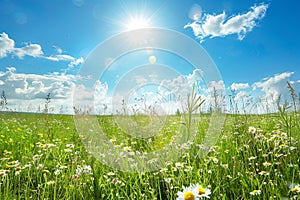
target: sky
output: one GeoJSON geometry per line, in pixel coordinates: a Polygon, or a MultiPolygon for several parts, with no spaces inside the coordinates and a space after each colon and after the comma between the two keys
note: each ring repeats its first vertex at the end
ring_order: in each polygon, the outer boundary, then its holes
{"type": "MultiPolygon", "coordinates": [[[[45,98],[50,92],[52,101],[52,112],[72,113],[74,92],[78,75],[81,69],[88,65],[89,56],[103,43],[120,34],[143,28],[156,28],[172,30],[181,34],[201,46],[214,62],[220,75],[221,79],[207,84],[203,91],[203,96],[213,87],[218,88],[226,94],[227,105],[225,109],[230,110],[229,96],[234,89],[233,99],[242,108],[247,107],[247,112],[260,112],[275,111],[274,101],[280,95],[287,98],[289,94],[285,83],[289,80],[298,95],[300,91],[300,39],[299,2],[290,0],[285,1],[265,0],[248,1],[228,0],[213,1],[209,0],[167,0],[161,1],[113,0],[109,1],[101,0],[57,0],[47,1],[29,0],[25,1],[17,0],[0,0],[0,91],[4,91],[8,101],[7,108],[14,111],[41,112],[44,106],[45,98]]],[[[130,93],[128,104],[132,104],[139,99],[143,102],[141,96],[144,91],[150,96],[151,101],[159,101],[152,94],[166,92],[183,95],[178,93],[191,88],[190,80],[198,76],[203,82],[203,71],[194,68],[189,62],[177,55],[158,49],[145,48],[139,51],[127,52],[114,60],[106,60],[110,65],[94,84],[92,94],[86,91],[85,95],[92,95],[100,113],[110,112],[122,109],[106,105],[116,100],[120,102],[122,98],[119,91],[130,90],[133,86],[129,84],[125,86],[124,82],[125,78],[140,77],[135,81],[142,84],[149,83],[155,83],[160,87],[137,87],[135,93],[130,93]],[[137,65],[141,70],[135,71],[137,65]]],[[[115,46],[110,46],[108,51],[117,51],[115,46]]]]}

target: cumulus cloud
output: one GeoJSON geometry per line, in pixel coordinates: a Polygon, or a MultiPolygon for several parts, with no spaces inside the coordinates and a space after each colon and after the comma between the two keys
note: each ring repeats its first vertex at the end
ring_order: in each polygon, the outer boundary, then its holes
{"type": "Polygon", "coordinates": [[[43,99],[49,93],[51,93],[52,98],[56,99],[60,98],[65,99],[70,97],[74,83],[73,84],[74,77],[73,75],[57,74],[37,75],[39,74],[29,74],[17,73],[15,68],[11,67],[6,69],[8,71],[0,73],[0,80],[3,84],[1,85],[1,89],[4,90],[9,98],[18,99],[36,99],[34,98],[43,99]]]}
{"type": "Polygon", "coordinates": [[[15,44],[13,40],[9,38],[7,34],[6,33],[2,33],[1,35],[0,33],[0,58],[6,57],[8,53],[12,52],[14,50],[14,46],[15,44]]]}
{"type": "Polygon", "coordinates": [[[108,103],[110,99],[107,94],[108,90],[108,86],[107,83],[102,83],[97,80],[92,88],[83,88],[77,85],[76,92],[78,93],[74,93],[77,77],[74,75],[61,73],[43,74],[30,74],[18,73],[14,67],[8,67],[5,72],[0,72],[0,92],[4,91],[8,100],[9,106],[10,109],[20,111],[30,111],[36,112],[38,107],[43,108],[46,96],[50,93],[52,111],[58,113],[61,106],[68,107],[68,110],[64,110],[64,113],[73,113],[72,106],[73,108],[73,96],[77,95],[75,99],[79,99],[84,102],[88,102],[87,106],[91,106],[90,101],[91,97],[95,102],[95,110],[108,103]],[[27,110],[30,105],[31,109],[27,110]]]}
{"type": "Polygon", "coordinates": [[[256,113],[277,112],[277,101],[280,95],[282,102],[286,101],[291,102],[291,95],[289,90],[287,87],[287,82],[289,82],[294,89],[296,96],[300,94],[300,80],[293,81],[295,80],[290,80],[294,72],[282,72],[284,73],[276,74],[271,77],[265,78],[261,81],[254,82],[250,87],[248,83],[233,83],[230,88],[234,90],[238,91],[234,98],[235,103],[243,110],[247,109],[247,113],[256,113]]]}
{"type": "Polygon", "coordinates": [[[57,55],[45,56],[41,46],[38,44],[25,43],[25,46],[21,47],[15,47],[15,43],[13,39],[9,38],[8,34],[4,33],[3,33],[1,34],[0,35],[0,59],[8,56],[9,55],[15,56],[19,58],[19,59],[23,59],[26,55],[27,56],[38,58],[43,58],[49,60],[58,62],[59,61],[71,61],[68,65],[69,67],[73,67],[78,65],[84,62],[84,60],[82,57],[78,58],[75,58],[71,56],[66,54],[62,54],[62,51],[63,52],[61,48],[56,46],[52,46],[56,49],[57,55]]]}
{"type": "Polygon", "coordinates": [[[79,65],[83,63],[84,63],[84,61],[83,57],[81,57],[77,59],[73,59],[68,65],[70,67],[78,66],[79,65]]]}
{"type": "Polygon", "coordinates": [[[230,85],[231,90],[239,90],[249,88],[249,84],[247,83],[232,83],[231,87],[230,85]]]}
{"type": "Polygon", "coordinates": [[[209,93],[213,93],[214,91],[218,92],[222,92],[225,91],[225,85],[223,81],[224,80],[221,80],[217,81],[212,81],[208,83],[208,85],[207,92],[209,93]]]}
{"type": "Polygon", "coordinates": [[[285,72],[283,73],[274,75],[274,76],[269,78],[265,78],[264,80],[259,82],[255,82],[252,87],[253,87],[253,90],[259,89],[265,93],[265,98],[271,98],[276,99],[281,95],[287,97],[285,96],[289,96],[289,92],[287,88],[287,81],[289,81],[289,78],[295,73],[291,72],[285,72]]]}
{"type": "Polygon", "coordinates": [[[41,46],[37,44],[27,44],[27,45],[21,48],[14,48],[14,54],[19,58],[23,58],[25,56],[40,57],[44,54],[43,53],[41,46]]]}
{"type": "Polygon", "coordinates": [[[214,37],[224,37],[233,34],[237,34],[239,40],[242,40],[248,32],[252,31],[252,29],[256,26],[258,21],[262,19],[265,15],[268,8],[268,4],[262,4],[258,6],[251,6],[251,10],[244,14],[239,14],[228,17],[225,11],[222,13],[217,15],[211,14],[205,14],[201,19],[199,16],[194,18],[194,21],[185,25],[184,28],[191,28],[193,31],[195,36],[199,38],[202,42],[207,37],[213,38],[214,37]]]}

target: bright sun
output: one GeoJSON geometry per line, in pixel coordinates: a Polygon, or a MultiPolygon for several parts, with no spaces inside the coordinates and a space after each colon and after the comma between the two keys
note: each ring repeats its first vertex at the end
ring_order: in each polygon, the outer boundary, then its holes
{"type": "Polygon", "coordinates": [[[138,29],[145,28],[149,27],[149,23],[147,19],[141,17],[139,18],[134,18],[130,19],[130,21],[125,25],[127,30],[133,30],[138,29]]]}

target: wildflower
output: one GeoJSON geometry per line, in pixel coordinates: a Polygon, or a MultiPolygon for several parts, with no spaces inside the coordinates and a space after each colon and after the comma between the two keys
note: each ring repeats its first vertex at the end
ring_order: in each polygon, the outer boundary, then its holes
{"type": "Polygon", "coordinates": [[[198,195],[198,191],[196,191],[194,187],[192,185],[186,188],[184,188],[182,192],[178,192],[177,196],[178,194],[177,200],[195,200],[196,196],[198,195]]]}
{"type": "Polygon", "coordinates": [[[0,170],[0,177],[4,177],[8,175],[10,172],[10,170],[0,170]]]}
{"type": "Polygon", "coordinates": [[[53,180],[51,180],[47,182],[47,185],[51,185],[55,184],[55,181],[53,180]]]}
{"type": "Polygon", "coordinates": [[[39,164],[37,167],[37,169],[43,169],[44,167],[44,165],[43,164],[39,164]]]}
{"type": "Polygon", "coordinates": [[[271,163],[270,163],[266,161],[266,162],[263,163],[263,166],[267,167],[271,166],[271,163]]]}
{"type": "Polygon", "coordinates": [[[22,169],[22,167],[21,166],[17,166],[16,168],[15,166],[15,171],[21,171],[22,169]]]}
{"type": "Polygon", "coordinates": [[[73,151],[71,150],[73,149],[68,148],[64,149],[64,152],[67,153],[71,153],[73,151]]]}
{"type": "Polygon", "coordinates": [[[66,148],[74,148],[76,146],[73,144],[66,144],[66,148]]]}
{"type": "Polygon", "coordinates": [[[212,161],[216,164],[217,164],[219,160],[215,157],[210,157],[210,161],[212,161]]]}
{"type": "Polygon", "coordinates": [[[296,193],[300,193],[300,186],[299,185],[295,185],[295,186],[291,188],[291,192],[296,193]]]}
{"type": "Polygon", "coordinates": [[[252,190],[254,191],[250,192],[250,195],[254,195],[252,196],[256,195],[260,195],[261,194],[261,190],[252,190]]]}
{"type": "Polygon", "coordinates": [[[92,170],[91,166],[87,165],[84,165],[83,168],[82,172],[85,173],[90,173],[92,170]]]}
{"type": "Polygon", "coordinates": [[[201,185],[197,184],[195,186],[198,192],[198,195],[197,196],[201,198],[204,198],[202,197],[206,198],[210,198],[209,195],[211,194],[211,190],[207,188],[203,188],[201,185]]]}
{"type": "Polygon", "coordinates": [[[202,187],[201,185],[197,184],[195,185],[191,185],[188,187],[183,189],[183,192],[178,192],[178,196],[177,200],[195,200],[197,198],[210,198],[209,196],[211,193],[210,189],[202,187]]]}
{"type": "Polygon", "coordinates": [[[247,159],[250,161],[251,161],[257,158],[258,157],[251,156],[251,157],[247,159]]]}
{"type": "Polygon", "coordinates": [[[256,128],[252,126],[251,125],[248,129],[248,132],[252,134],[254,134],[256,132],[256,128]]]}
{"type": "Polygon", "coordinates": [[[149,160],[148,159],[147,163],[150,164],[157,162],[158,159],[156,158],[154,158],[149,160]]]}
{"type": "Polygon", "coordinates": [[[63,171],[58,169],[54,171],[54,175],[56,175],[56,176],[60,174],[60,173],[63,171]]]}
{"type": "Polygon", "coordinates": [[[159,171],[162,173],[165,173],[169,170],[167,168],[163,168],[159,171]]]}
{"type": "Polygon", "coordinates": [[[87,165],[85,165],[82,167],[78,165],[76,169],[76,174],[79,175],[83,173],[86,174],[91,173],[92,169],[91,166],[87,165]]]}
{"type": "Polygon", "coordinates": [[[188,172],[192,170],[194,168],[191,166],[185,166],[187,167],[183,170],[186,172],[188,172]]]}
{"type": "Polygon", "coordinates": [[[131,147],[129,146],[125,146],[123,149],[123,150],[128,152],[131,151],[131,147]]]}
{"type": "Polygon", "coordinates": [[[232,179],[232,176],[229,175],[225,176],[229,179],[232,179]]]}
{"type": "Polygon", "coordinates": [[[228,164],[221,164],[221,165],[224,169],[228,169],[228,164]]]}
{"type": "Polygon", "coordinates": [[[108,172],[107,175],[110,176],[112,176],[116,174],[112,172],[108,172]]]}
{"type": "Polygon", "coordinates": [[[115,138],[113,138],[109,140],[112,144],[113,143],[117,141],[115,138]]]}
{"type": "Polygon", "coordinates": [[[269,174],[269,172],[263,171],[262,171],[258,173],[260,174],[258,175],[268,176],[269,174]]]}
{"type": "Polygon", "coordinates": [[[31,158],[36,161],[39,157],[40,159],[40,155],[36,155],[38,154],[35,155],[31,158]]]}
{"type": "Polygon", "coordinates": [[[178,162],[176,162],[175,165],[176,168],[182,168],[184,165],[184,163],[178,162]]]}

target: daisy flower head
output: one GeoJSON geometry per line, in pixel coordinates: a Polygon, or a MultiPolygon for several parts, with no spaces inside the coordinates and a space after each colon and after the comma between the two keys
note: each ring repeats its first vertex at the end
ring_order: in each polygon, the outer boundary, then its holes
{"type": "Polygon", "coordinates": [[[197,184],[194,186],[198,194],[197,196],[201,199],[202,198],[210,198],[211,190],[207,188],[202,187],[200,184],[197,184]]]}
{"type": "Polygon", "coordinates": [[[183,188],[183,191],[182,192],[178,192],[177,194],[178,196],[176,200],[195,200],[198,193],[197,192],[195,189],[196,188],[192,185],[191,185],[188,187],[183,188]]]}
{"type": "Polygon", "coordinates": [[[252,126],[251,125],[248,129],[248,132],[254,134],[256,132],[256,128],[252,126]]]}
{"type": "Polygon", "coordinates": [[[209,196],[211,193],[210,189],[202,187],[200,184],[195,184],[197,185],[191,185],[188,187],[184,188],[182,192],[178,192],[178,196],[177,200],[193,200],[205,198],[210,198],[210,196],[209,196]]]}
{"type": "Polygon", "coordinates": [[[291,192],[296,193],[300,193],[300,185],[295,185],[291,187],[291,192]]]}
{"type": "Polygon", "coordinates": [[[250,195],[255,196],[256,195],[260,195],[261,194],[261,190],[252,190],[254,191],[250,192],[250,195]]]}

